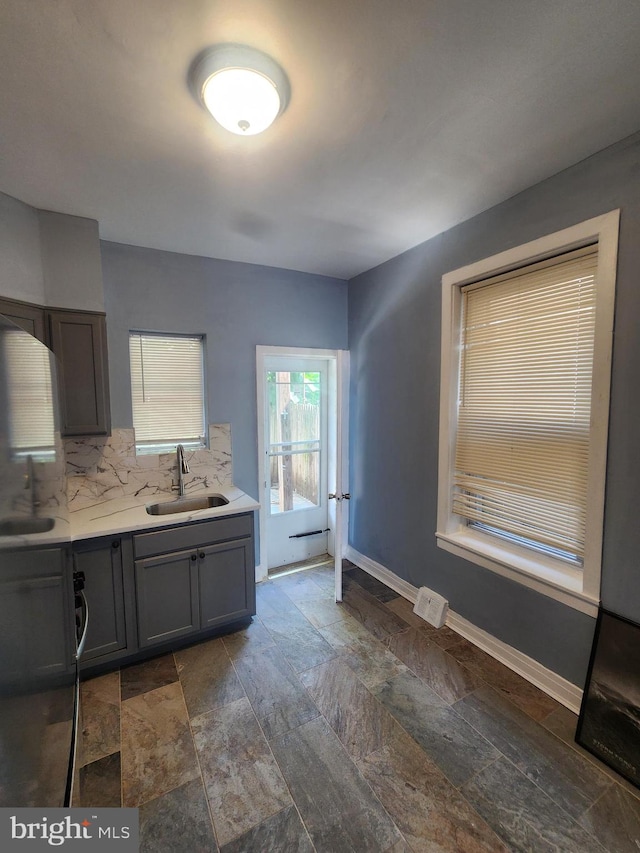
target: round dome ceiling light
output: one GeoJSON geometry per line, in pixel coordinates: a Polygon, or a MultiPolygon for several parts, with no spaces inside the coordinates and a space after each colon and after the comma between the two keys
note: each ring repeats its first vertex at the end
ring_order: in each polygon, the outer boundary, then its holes
{"type": "Polygon", "coordinates": [[[189,71],[189,85],[196,100],[204,106],[221,126],[235,134],[246,136],[258,134],[266,130],[287,107],[290,96],[290,86],[286,73],[273,59],[263,52],[244,45],[234,44],[222,44],[204,50],[195,59],[189,71]]]}

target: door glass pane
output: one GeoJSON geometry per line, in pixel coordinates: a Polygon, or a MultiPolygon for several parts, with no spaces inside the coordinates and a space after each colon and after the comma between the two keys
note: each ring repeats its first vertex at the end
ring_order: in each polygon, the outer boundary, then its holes
{"type": "Polygon", "coordinates": [[[269,421],[269,432],[270,512],[274,514],[318,506],[320,497],[320,471],[321,375],[316,372],[267,371],[269,421]]]}

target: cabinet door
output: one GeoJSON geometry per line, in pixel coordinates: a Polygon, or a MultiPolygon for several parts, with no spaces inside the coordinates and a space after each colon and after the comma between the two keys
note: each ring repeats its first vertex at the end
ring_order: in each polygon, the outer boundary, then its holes
{"type": "Polygon", "coordinates": [[[78,435],[108,434],[110,430],[110,416],[105,316],[80,312],[48,311],[51,347],[58,358],[60,365],[58,380],[60,396],[62,424],[62,434],[67,436],[78,435]]]}
{"type": "Polygon", "coordinates": [[[44,310],[38,306],[17,302],[10,300],[0,299],[0,313],[45,344],[47,343],[45,336],[45,329],[44,310]]]}
{"type": "Polygon", "coordinates": [[[73,602],[66,553],[60,549],[44,549],[19,552],[4,552],[0,575],[0,651],[1,656],[0,673],[3,690],[13,681],[21,682],[23,689],[31,684],[34,690],[53,676],[63,676],[71,670],[75,648],[73,617],[73,602]]]}
{"type": "Polygon", "coordinates": [[[120,537],[109,541],[103,540],[99,545],[73,554],[75,570],[85,572],[85,595],[87,599],[89,616],[86,643],[81,663],[86,663],[97,658],[126,649],[125,611],[122,552],[120,537]]]}
{"type": "Polygon", "coordinates": [[[235,620],[255,613],[255,587],[253,581],[253,558],[252,539],[244,539],[203,547],[198,550],[198,563],[201,628],[208,628],[235,620]]]}
{"type": "Polygon", "coordinates": [[[184,551],[135,561],[135,582],[136,588],[139,646],[144,648],[192,633],[199,628],[197,577],[197,551],[184,551]]]}

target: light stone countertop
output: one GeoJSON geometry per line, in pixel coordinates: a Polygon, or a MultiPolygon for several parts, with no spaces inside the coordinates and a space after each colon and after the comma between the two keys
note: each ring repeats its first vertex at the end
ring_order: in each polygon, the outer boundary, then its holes
{"type": "Polygon", "coordinates": [[[199,498],[211,495],[220,495],[228,499],[229,503],[224,506],[164,515],[151,515],[146,512],[146,505],[175,501],[175,497],[167,495],[156,496],[124,497],[106,501],[96,506],[70,513],[71,535],[71,542],[98,537],[178,525],[236,514],[255,510],[259,508],[259,503],[234,485],[188,493],[185,498],[199,498]]]}
{"type": "Polygon", "coordinates": [[[173,501],[177,498],[167,494],[123,497],[105,501],[95,506],[69,513],[68,520],[54,513],[55,526],[49,531],[24,535],[3,536],[0,540],[0,550],[40,546],[62,545],[93,538],[178,525],[237,514],[258,509],[260,504],[237,487],[231,485],[205,490],[199,490],[188,493],[185,498],[198,498],[210,495],[220,495],[228,499],[229,503],[220,507],[163,515],[151,515],[146,512],[146,505],[173,501]]]}

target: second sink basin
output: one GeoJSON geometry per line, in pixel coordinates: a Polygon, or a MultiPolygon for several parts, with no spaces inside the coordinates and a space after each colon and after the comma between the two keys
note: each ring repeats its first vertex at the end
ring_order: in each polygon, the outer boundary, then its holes
{"type": "Polygon", "coordinates": [[[168,501],[152,504],[146,506],[146,512],[151,515],[164,515],[187,512],[193,512],[199,510],[218,507],[227,505],[229,501],[221,495],[203,495],[205,496],[183,497],[168,501]]]}
{"type": "Polygon", "coordinates": [[[47,532],[53,529],[55,523],[55,519],[46,517],[14,517],[0,520],[0,536],[19,536],[47,532]]]}

